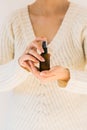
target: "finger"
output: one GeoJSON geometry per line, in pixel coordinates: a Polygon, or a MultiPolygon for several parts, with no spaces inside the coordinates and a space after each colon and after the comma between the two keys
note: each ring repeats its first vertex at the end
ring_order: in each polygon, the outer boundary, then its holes
{"type": "Polygon", "coordinates": [[[48,76],[53,76],[58,75],[56,74],[60,72],[57,70],[61,67],[58,66],[55,66],[53,67],[49,70],[42,71],[40,74],[40,75],[50,77],[48,76]]]}
{"type": "Polygon", "coordinates": [[[32,44],[32,48],[34,45],[35,48],[41,52],[44,52],[44,50],[43,50],[41,42],[43,41],[47,41],[47,38],[45,37],[38,37],[32,42],[31,46],[32,44]]]}
{"type": "Polygon", "coordinates": [[[37,71],[37,69],[32,62],[33,61],[29,61],[32,71],[35,72],[37,71]]]}
{"type": "Polygon", "coordinates": [[[30,50],[29,54],[31,55],[40,61],[44,62],[46,60],[44,58],[35,51],[34,50],[30,50]]]}
{"type": "Polygon", "coordinates": [[[41,53],[45,52],[44,51],[42,47],[42,46],[41,42],[44,40],[42,40],[38,42],[37,41],[33,41],[30,47],[30,48],[34,50],[35,49],[39,51],[41,53]]]}
{"type": "Polygon", "coordinates": [[[25,53],[28,53],[31,47],[33,49],[37,49],[41,52],[44,52],[44,50],[43,50],[41,42],[43,41],[47,41],[47,38],[45,37],[37,37],[34,41],[30,42],[32,43],[28,45],[25,51],[25,53]]]}
{"type": "MultiPolygon", "coordinates": [[[[47,41],[47,38],[42,36],[43,37],[37,37],[35,40],[35,41],[40,43],[40,47],[42,47],[42,46],[41,42],[46,41],[47,41]]],[[[41,49],[44,51],[42,48],[41,49]]]]}
{"type": "Polygon", "coordinates": [[[29,61],[30,60],[36,63],[39,63],[39,61],[34,57],[31,55],[27,54],[23,56],[22,61],[29,61]]]}
{"type": "MultiPolygon", "coordinates": [[[[30,66],[30,71],[33,73],[31,65],[31,61],[28,61],[28,63],[30,66]]],[[[32,64],[34,64],[33,62],[32,64]]]]}
{"type": "Polygon", "coordinates": [[[47,82],[48,81],[52,81],[57,80],[57,77],[55,76],[49,76],[51,77],[46,77],[47,82]]]}
{"type": "Polygon", "coordinates": [[[39,74],[42,76],[46,77],[55,76],[55,74],[54,70],[45,70],[47,71],[43,71],[39,74]]]}
{"type": "Polygon", "coordinates": [[[51,81],[53,81],[57,80],[56,77],[56,76],[44,77],[44,76],[39,79],[43,82],[43,83],[51,81]]]}
{"type": "Polygon", "coordinates": [[[30,61],[30,65],[32,70],[32,73],[38,78],[40,78],[40,74],[39,70],[35,67],[33,63],[30,61]]]}
{"type": "Polygon", "coordinates": [[[31,69],[28,63],[26,62],[22,62],[22,64],[20,64],[20,66],[29,71],[31,71],[31,69]]]}

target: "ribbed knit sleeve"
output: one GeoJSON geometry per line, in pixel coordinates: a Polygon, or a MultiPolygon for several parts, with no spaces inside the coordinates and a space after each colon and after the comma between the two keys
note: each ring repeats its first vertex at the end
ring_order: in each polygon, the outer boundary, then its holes
{"type": "Polygon", "coordinates": [[[29,73],[27,71],[20,67],[19,63],[18,65],[18,61],[17,57],[15,60],[14,57],[15,54],[14,49],[14,37],[12,28],[11,19],[6,21],[8,22],[4,24],[3,27],[0,32],[0,91],[4,91],[9,90],[17,86],[22,82],[25,80],[29,73]]]}
{"type": "MultiPolygon", "coordinates": [[[[79,71],[71,70],[70,68],[70,79],[67,85],[66,89],[70,91],[83,94],[87,94],[87,69],[86,69],[83,71],[79,71]]],[[[84,58],[87,65],[87,26],[85,26],[82,33],[82,43],[84,58]]]]}
{"type": "Polygon", "coordinates": [[[78,71],[70,70],[70,79],[67,84],[66,89],[67,90],[69,91],[78,93],[83,94],[87,94],[87,72],[85,71],[78,71]]]}

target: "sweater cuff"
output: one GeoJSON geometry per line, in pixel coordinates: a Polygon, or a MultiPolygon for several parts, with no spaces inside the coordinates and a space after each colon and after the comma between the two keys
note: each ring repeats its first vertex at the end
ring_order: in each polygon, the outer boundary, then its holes
{"type": "Polygon", "coordinates": [[[69,80],[65,89],[68,91],[70,91],[76,93],[83,94],[87,94],[87,78],[85,80],[85,75],[87,77],[87,73],[84,71],[79,71],[71,70],[70,68],[70,80],[69,80]]]}

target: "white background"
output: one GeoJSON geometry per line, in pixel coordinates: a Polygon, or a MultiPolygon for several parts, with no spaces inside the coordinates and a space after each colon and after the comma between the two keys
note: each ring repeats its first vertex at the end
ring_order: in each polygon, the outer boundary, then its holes
{"type": "MultiPolygon", "coordinates": [[[[1,25],[6,17],[14,10],[18,8],[24,7],[25,6],[33,0],[0,0],[0,25],[1,25]]],[[[8,105],[8,101],[10,98],[11,92],[6,93],[4,92],[5,93],[0,93],[0,130],[2,130],[2,128],[1,128],[5,117],[6,111],[8,107],[9,103],[8,105]]],[[[71,0],[72,1],[76,1],[74,2],[78,1],[76,2],[79,3],[79,4],[87,6],[87,0],[71,0]]]]}

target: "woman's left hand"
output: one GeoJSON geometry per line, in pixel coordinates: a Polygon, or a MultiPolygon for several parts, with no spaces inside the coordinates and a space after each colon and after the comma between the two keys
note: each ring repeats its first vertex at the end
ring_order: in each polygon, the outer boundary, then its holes
{"type": "Polygon", "coordinates": [[[59,66],[55,66],[50,69],[50,70],[43,71],[41,72],[37,70],[39,69],[35,68],[35,66],[31,63],[32,72],[40,81],[44,82],[56,80],[68,81],[70,79],[70,75],[69,70],[63,67],[59,66]]]}

